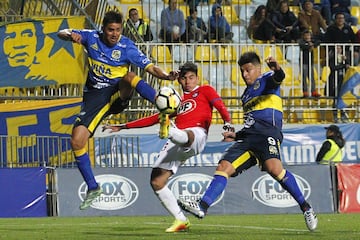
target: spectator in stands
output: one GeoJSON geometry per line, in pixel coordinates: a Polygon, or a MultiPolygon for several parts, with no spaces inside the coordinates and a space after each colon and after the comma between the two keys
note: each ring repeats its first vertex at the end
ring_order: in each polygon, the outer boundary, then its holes
{"type": "MultiPolygon", "coordinates": [[[[330,0],[314,0],[313,3],[313,8],[316,10],[318,10],[326,22],[327,25],[331,24],[331,18],[332,20],[331,11],[331,5],[330,0]]],[[[300,2],[302,6],[304,4],[305,0],[302,0],[300,2]]]]}
{"type": "Polygon", "coordinates": [[[310,97],[309,92],[311,92],[311,96],[314,97],[318,97],[322,96],[317,92],[315,85],[314,72],[314,61],[313,50],[314,48],[319,46],[320,42],[319,40],[315,39],[312,38],[312,34],[309,30],[305,30],[302,34],[302,38],[299,40],[299,44],[301,52],[300,56],[300,60],[302,64],[302,79],[303,97],[310,97]],[[310,83],[310,89],[308,88],[308,84],[307,79],[310,83]]]}
{"type": "Polygon", "coordinates": [[[300,37],[300,32],[298,24],[299,23],[297,18],[294,13],[289,10],[288,0],[282,0],[280,3],[280,9],[273,14],[272,15],[272,20],[273,24],[281,31],[276,31],[275,34],[276,42],[291,43],[297,42],[300,37]]]}
{"type": "Polygon", "coordinates": [[[357,18],[357,16],[352,16],[350,12],[351,2],[351,0],[330,0],[331,6],[331,13],[334,19],[335,19],[335,15],[338,13],[343,13],[345,17],[345,20],[348,24],[356,26],[358,21],[357,18]]]}
{"type": "Polygon", "coordinates": [[[333,163],[338,163],[342,161],[342,148],[344,147],[345,143],[342,133],[338,126],[334,125],[330,125],[329,127],[325,127],[326,131],[326,139],[323,143],[316,157],[316,162],[319,164],[325,164],[327,165],[333,163]]]}
{"type": "Polygon", "coordinates": [[[335,108],[337,108],[337,98],[342,86],[342,84],[346,70],[350,67],[350,65],[345,54],[343,54],[345,47],[341,45],[336,45],[335,50],[334,48],[329,51],[329,66],[331,71],[328,78],[328,82],[325,88],[325,93],[329,96],[334,98],[332,106],[334,108],[333,113],[333,118],[335,123],[342,122],[348,122],[348,118],[346,113],[344,109],[339,110],[335,108]],[[338,113],[340,110],[341,120],[338,119],[338,113]]]}
{"type": "Polygon", "coordinates": [[[153,36],[151,32],[150,27],[143,19],[139,18],[138,10],[135,8],[131,8],[129,11],[129,16],[128,20],[124,23],[123,34],[123,35],[128,36],[135,35],[139,35],[143,41],[151,41],[153,40],[153,36]]]}
{"type": "Polygon", "coordinates": [[[327,25],[325,21],[318,10],[313,9],[313,4],[312,0],[305,0],[303,4],[303,8],[299,13],[298,19],[300,23],[300,30],[302,33],[305,29],[311,32],[314,39],[317,39],[321,41],[323,37],[323,33],[321,32],[325,32],[327,28],[327,25]]]}
{"type": "Polygon", "coordinates": [[[251,39],[263,42],[275,42],[275,34],[276,28],[275,26],[269,18],[267,12],[265,5],[259,5],[256,9],[254,13],[250,18],[249,24],[247,30],[248,35],[251,39]]]}
{"type": "Polygon", "coordinates": [[[114,11],[109,11],[104,15],[102,26],[102,31],[85,29],[84,30],[66,29],[59,31],[58,36],[61,39],[78,43],[83,45],[87,52],[88,58],[88,76],[84,88],[82,109],[74,124],[71,139],[71,145],[74,153],[77,166],[87,185],[87,194],[80,206],[81,211],[88,208],[95,199],[102,194],[102,187],[97,183],[91,168],[90,159],[86,149],[87,142],[93,135],[97,127],[105,117],[111,114],[119,113],[127,108],[134,89],[144,98],[154,103],[156,91],[143,80],[132,72],[129,72],[129,65],[132,64],[142,69],[159,79],[169,79],[174,80],[178,76],[176,72],[168,73],[152,63],[135,45],[133,41],[126,37],[121,35],[123,20],[122,14],[114,11]]]}
{"type": "Polygon", "coordinates": [[[208,37],[207,28],[205,23],[202,18],[198,17],[196,8],[194,9],[190,8],[190,16],[187,17],[186,22],[186,32],[184,36],[185,36],[185,42],[198,42],[202,43],[203,42],[208,41],[208,37]]]}
{"type": "Polygon", "coordinates": [[[233,34],[231,31],[230,26],[226,19],[222,14],[222,10],[221,5],[220,5],[216,3],[212,5],[212,14],[209,19],[210,37],[210,39],[213,39],[219,42],[232,42],[233,34]]]}
{"type": "MultiPolygon", "coordinates": [[[[359,59],[359,47],[355,46],[356,47],[349,46],[352,44],[358,43],[358,40],[356,35],[350,25],[346,24],[345,20],[345,16],[344,13],[339,13],[335,14],[335,20],[334,24],[330,25],[325,34],[324,38],[324,42],[329,43],[337,43],[346,44],[345,53],[346,56],[349,62],[353,65],[358,65],[359,59]]],[[[333,46],[329,49],[334,51],[333,46]]]]}
{"type": "Polygon", "coordinates": [[[166,43],[176,43],[180,42],[182,36],[185,32],[186,28],[185,20],[183,12],[179,9],[177,7],[177,0],[169,0],[169,6],[161,11],[161,27],[159,37],[161,39],[166,43]]]}

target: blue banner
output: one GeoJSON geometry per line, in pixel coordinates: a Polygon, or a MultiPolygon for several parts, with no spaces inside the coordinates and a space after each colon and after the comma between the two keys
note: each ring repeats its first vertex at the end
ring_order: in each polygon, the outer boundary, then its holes
{"type": "Polygon", "coordinates": [[[360,67],[350,67],[346,72],[338,97],[337,106],[338,109],[342,109],[345,108],[354,102],[356,102],[359,98],[360,100],[360,67]]]}
{"type": "Polygon", "coordinates": [[[0,186],[2,193],[0,199],[0,217],[43,217],[47,216],[46,186],[46,168],[0,168],[0,186]]]}
{"type": "MultiPolygon", "coordinates": [[[[152,166],[166,140],[160,139],[157,134],[140,135],[135,136],[130,142],[128,135],[114,135],[110,137],[104,137],[95,139],[95,164],[103,166],[152,166]],[[137,140],[139,144],[137,148],[137,140]]],[[[296,127],[288,126],[283,129],[284,136],[284,140],[281,146],[281,157],[284,164],[289,165],[308,164],[315,163],[316,156],[322,144],[326,137],[326,131],[324,127],[329,125],[322,125],[296,125],[296,127]]],[[[343,162],[360,162],[360,125],[355,122],[350,124],[338,124],[346,141],[343,151],[343,162]]],[[[186,161],[185,166],[213,166],[217,164],[226,148],[232,143],[218,142],[208,142],[203,152],[198,155],[193,157],[186,161]]]]}

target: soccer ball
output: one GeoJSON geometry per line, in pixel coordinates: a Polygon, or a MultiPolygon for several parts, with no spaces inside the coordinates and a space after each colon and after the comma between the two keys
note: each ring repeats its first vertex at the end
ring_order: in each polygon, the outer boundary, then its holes
{"type": "Polygon", "coordinates": [[[181,97],[180,96],[176,90],[170,87],[163,87],[157,92],[155,100],[155,104],[157,108],[161,113],[170,114],[176,112],[178,107],[179,107],[181,101],[181,97]]]}

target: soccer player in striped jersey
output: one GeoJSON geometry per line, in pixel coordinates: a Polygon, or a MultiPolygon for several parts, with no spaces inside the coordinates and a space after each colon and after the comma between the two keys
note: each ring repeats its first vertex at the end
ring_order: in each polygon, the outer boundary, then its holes
{"type": "Polygon", "coordinates": [[[84,30],[68,29],[62,29],[58,34],[59,38],[81,44],[86,49],[88,60],[88,74],[84,88],[83,103],[81,111],[77,118],[73,128],[71,139],[71,144],[75,157],[77,165],[87,185],[88,191],[86,196],[80,207],[81,210],[88,208],[94,199],[101,195],[102,189],[96,181],[92,171],[89,156],[86,149],[86,144],[89,138],[94,134],[95,130],[102,120],[110,114],[122,112],[128,105],[134,89],[144,98],[154,103],[156,91],[143,80],[128,69],[131,63],[145,70],[149,73],[158,78],[166,80],[174,80],[178,77],[176,72],[167,73],[159,67],[153,64],[150,59],[141,52],[130,39],[121,35],[122,29],[123,18],[122,14],[114,11],[110,11],[105,14],[102,24],[102,31],[83,29],[84,30]]]}
{"type": "MultiPolygon", "coordinates": [[[[169,232],[175,232],[187,230],[190,226],[190,222],[181,210],[174,195],[166,185],[169,178],[175,174],[180,166],[189,158],[202,152],[206,144],[208,133],[212,118],[212,111],[214,106],[224,121],[223,129],[226,131],[235,131],[230,123],[230,115],[223,101],[214,88],[208,85],[199,86],[199,79],[197,66],[193,63],[187,62],[180,67],[180,76],[178,80],[184,93],[182,98],[180,107],[175,115],[169,117],[175,117],[175,125],[170,127],[168,135],[168,140],[160,152],[158,158],[154,164],[151,175],[151,185],[155,193],[163,205],[175,219],[172,225],[164,231],[169,232]]],[[[122,129],[139,128],[151,126],[159,122],[158,113],[151,116],[116,126],[105,126],[104,129],[112,129],[112,131],[118,131],[122,129]]]]}
{"type": "Polygon", "coordinates": [[[267,58],[266,62],[271,71],[261,74],[261,62],[259,56],[254,52],[246,52],[240,58],[238,62],[241,70],[242,76],[247,86],[241,98],[244,112],[244,128],[237,132],[223,132],[225,141],[235,141],[234,145],[227,149],[218,164],[212,181],[199,202],[185,201],[178,200],[180,207],[199,218],[203,218],[206,214],[207,210],[224,190],[229,177],[234,177],[257,164],[263,172],[265,171],[281,184],[282,187],[289,192],[299,205],[303,213],[307,227],[311,231],[316,229],[318,220],[311,206],[305,199],[297,183],[293,174],[289,171],[284,169],[280,159],[280,145],[283,139],[282,130],[282,119],[283,115],[282,102],[280,95],[280,86],[286,75],[276,60],[272,57],[267,58]]]}

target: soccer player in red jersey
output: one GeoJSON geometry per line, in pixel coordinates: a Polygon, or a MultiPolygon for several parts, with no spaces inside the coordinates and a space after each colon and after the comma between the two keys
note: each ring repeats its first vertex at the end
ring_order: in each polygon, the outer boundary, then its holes
{"type": "MultiPolygon", "coordinates": [[[[199,86],[199,79],[197,66],[189,61],[181,66],[178,80],[183,90],[183,95],[180,106],[177,112],[169,117],[176,117],[175,122],[169,129],[168,140],[160,152],[158,158],[154,164],[151,175],[151,185],[155,193],[169,213],[175,217],[175,221],[170,227],[166,229],[166,232],[175,232],[187,230],[190,226],[190,222],[181,210],[174,195],[166,185],[169,178],[176,173],[179,167],[189,158],[202,152],[206,144],[208,133],[212,118],[212,111],[214,106],[224,121],[224,125],[223,129],[226,131],[235,131],[230,122],[231,119],[228,111],[221,98],[214,88],[208,85],[199,86]]],[[[121,129],[140,128],[154,125],[159,122],[159,113],[151,116],[116,126],[105,126],[104,129],[110,129],[113,131],[120,131],[121,129]]]]}

